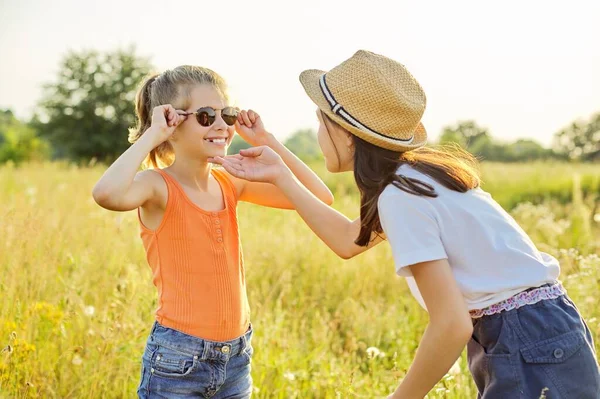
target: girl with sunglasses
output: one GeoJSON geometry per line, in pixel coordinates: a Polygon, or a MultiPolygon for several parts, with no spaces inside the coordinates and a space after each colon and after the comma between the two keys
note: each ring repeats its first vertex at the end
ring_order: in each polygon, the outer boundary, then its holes
{"type": "Polygon", "coordinates": [[[400,385],[390,398],[423,398],[448,371],[466,345],[470,368],[481,398],[600,398],[600,378],[592,335],[577,309],[558,280],[559,264],[555,258],[539,251],[523,230],[479,185],[476,161],[469,153],[424,147],[428,135],[420,121],[427,102],[422,88],[404,66],[388,58],[361,50],[351,58],[328,72],[313,70],[303,72],[299,77],[308,95],[316,105],[319,122],[318,140],[324,155],[327,169],[332,172],[353,171],[361,197],[360,218],[353,221],[317,200],[313,195],[290,178],[290,172],[277,154],[263,146],[241,151],[240,155],[214,159],[237,177],[274,183],[288,196],[305,222],[339,256],[347,259],[368,250],[386,238],[391,246],[397,273],[405,277],[412,293],[429,314],[429,322],[410,368],[400,385]]]}
{"type": "Polygon", "coordinates": [[[248,398],[252,391],[250,365],[253,349],[251,344],[252,330],[246,291],[244,266],[238,228],[236,209],[238,201],[246,201],[265,206],[292,209],[293,205],[279,188],[271,184],[250,182],[232,176],[225,171],[210,167],[209,158],[225,155],[227,146],[232,140],[235,126],[245,140],[254,145],[269,145],[283,160],[299,181],[318,198],[329,205],[333,200],[331,192],[313,172],[265,130],[259,116],[253,112],[241,112],[228,105],[225,81],[212,70],[195,66],[182,66],[148,78],[143,84],[136,97],[137,127],[131,130],[129,140],[134,144],[111,165],[94,187],[93,196],[99,205],[109,210],[126,211],[137,209],[142,239],[158,294],[158,309],[142,360],[141,381],[138,390],[139,398],[176,397],[248,398]],[[138,172],[141,163],[153,168],[138,172]]]}

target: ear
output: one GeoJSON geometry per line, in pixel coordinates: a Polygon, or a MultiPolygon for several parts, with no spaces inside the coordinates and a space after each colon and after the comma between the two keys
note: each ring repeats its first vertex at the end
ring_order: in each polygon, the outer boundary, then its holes
{"type": "Polygon", "coordinates": [[[347,146],[349,149],[353,149],[354,147],[354,140],[351,133],[350,133],[346,131],[344,132],[346,137],[345,138],[347,146]]]}

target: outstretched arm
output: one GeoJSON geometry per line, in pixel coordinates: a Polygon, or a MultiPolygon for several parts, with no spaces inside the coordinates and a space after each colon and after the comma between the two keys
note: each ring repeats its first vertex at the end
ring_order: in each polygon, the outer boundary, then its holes
{"type": "Polygon", "coordinates": [[[352,220],[319,200],[297,180],[278,154],[268,147],[255,147],[240,151],[239,155],[222,158],[216,158],[215,162],[220,164],[232,175],[241,179],[258,182],[268,182],[276,186],[289,201],[313,232],[340,257],[348,259],[361,253],[377,244],[384,239],[374,233],[371,242],[365,247],[354,244],[360,230],[360,219],[352,220]]]}
{"type": "MultiPolygon", "coordinates": [[[[265,130],[262,120],[256,112],[250,110],[240,112],[236,126],[236,130],[245,141],[254,146],[267,146],[277,153],[293,174],[299,181],[303,185],[321,201],[330,206],[333,202],[333,194],[323,182],[308,166],[277,140],[275,136],[265,130]]],[[[279,188],[269,183],[261,182],[249,182],[232,175],[240,200],[266,206],[288,209],[294,209],[294,204],[282,193],[279,188]]]]}

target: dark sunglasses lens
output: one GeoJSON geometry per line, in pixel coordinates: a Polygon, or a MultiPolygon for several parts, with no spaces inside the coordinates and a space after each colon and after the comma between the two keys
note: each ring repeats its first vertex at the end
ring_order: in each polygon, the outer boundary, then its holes
{"type": "Polygon", "coordinates": [[[214,123],[216,115],[215,111],[211,108],[200,108],[197,112],[196,117],[198,121],[201,126],[206,127],[210,126],[214,123]]]}
{"type": "Polygon", "coordinates": [[[238,114],[238,110],[236,108],[232,107],[227,107],[222,110],[221,114],[223,119],[227,125],[232,126],[234,125],[237,119],[238,114]]]}

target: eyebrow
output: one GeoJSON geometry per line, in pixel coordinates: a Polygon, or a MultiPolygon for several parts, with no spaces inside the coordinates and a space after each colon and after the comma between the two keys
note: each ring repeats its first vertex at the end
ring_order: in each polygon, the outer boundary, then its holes
{"type": "Polygon", "coordinates": [[[202,108],[211,108],[215,110],[216,111],[220,111],[226,108],[237,108],[230,105],[225,105],[225,106],[221,108],[219,107],[215,107],[208,105],[204,105],[199,107],[194,110],[195,111],[202,108]]]}

